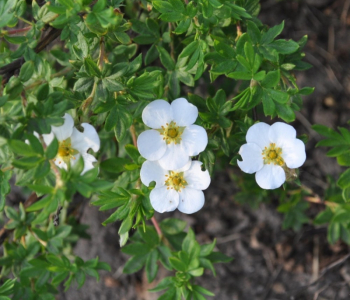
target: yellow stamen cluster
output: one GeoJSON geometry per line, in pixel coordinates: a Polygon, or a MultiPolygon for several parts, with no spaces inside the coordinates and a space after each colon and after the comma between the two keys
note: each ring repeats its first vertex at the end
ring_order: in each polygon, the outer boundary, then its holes
{"type": "Polygon", "coordinates": [[[173,171],[169,171],[169,175],[165,175],[166,178],[165,183],[166,187],[167,185],[167,189],[173,189],[177,191],[177,192],[181,192],[181,189],[184,189],[187,184],[187,183],[183,176],[184,176],[184,173],[182,172],[177,173],[173,171]]]}
{"type": "MultiPolygon", "coordinates": [[[[75,159],[74,155],[75,155],[79,152],[71,147],[71,139],[69,138],[66,140],[60,141],[59,144],[58,152],[56,158],[55,157],[54,162],[58,157],[66,163],[67,163],[71,160],[69,159],[75,159]]],[[[59,163],[61,162],[60,160],[59,163]]]]}
{"type": "Polygon", "coordinates": [[[264,163],[264,164],[268,164],[272,163],[276,165],[283,166],[285,163],[282,157],[282,149],[277,147],[276,147],[275,143],[270,143],[269,147],[265,147],[265,148],[262,152],[264,163]]]}
{"type": "Polygon", "coordinates": [[[180,143],[182,139],[181,136],[185,128],[186,127],[181,127],[176,125],[176,124],[177,123],[172,121],[169,125],[169,123],[166,123],[166,126],[162,126],[160,130],[159,128],[158,130],[162,136],[163,134],[163,140],[167,141],[166,142],[166,144],[169,144],[173,142],[176,144],[178,144],[180,143]]]}

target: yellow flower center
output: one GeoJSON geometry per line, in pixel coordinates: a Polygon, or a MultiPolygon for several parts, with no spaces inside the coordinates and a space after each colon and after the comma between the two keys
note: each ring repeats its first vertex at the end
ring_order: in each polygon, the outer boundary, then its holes
{"type": "Polygon", "coordinates": [[[163,141],[164,139],[168,145],[169,144],[173,142],[176,144],[178,144],[180,143],[182,139],[181,137],[185,127],[181,127],[176,125],[176,124],[177,123],[172,121],[169,125],[169,123],[166,123],[166,126],[162,126],[162,128],[158,130],[163,137],[163,141]]]}
{"type": "Polygon", "coordinates": [[[61,141],[59,141],[59,145],[58,152],[54,161],[58,158],[59,158],[65,162],[66,163],[68,163],[71,159],[75,159],[74,154],[75,156],[78,152],[78,151],[72,148],[71,145],[71,140],[69,137],[68,139],[61,141]]]}
{"type": "Polygon", "coordinates": [[[276,165],[283,166],[285,163],[282,157],[282,149],[277,147],[276,147],[275,143],[270,143],[269,147],[265,147],[265,148],[262,152],[264,163],[264,164],[268,164],[272,163],[276,165]]]}
{"type": "Polygon", "coordinates": [[[166,187],[167,185],[167,189],[175,189],[176,191],[181,192],[181,189],[186,188],[184,187],[188,184],[187,183],[183,176],[184,176],[184,173],[182,172],[177,173],[173,171],[169,171],[169,175],[165,175],[166,178],[165,183],[166,187]]]}

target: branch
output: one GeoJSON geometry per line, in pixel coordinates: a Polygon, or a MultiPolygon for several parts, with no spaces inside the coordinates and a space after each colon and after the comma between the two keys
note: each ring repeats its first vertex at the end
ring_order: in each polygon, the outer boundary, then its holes
{"type": "MultiPolygon", "coordinates": [[[[0,68],[0,76],[3,76],[2,84],[6,84],[10,78],[18,72],[24,62],[24,58],[22,57],[0,68]]],[[[38,44],[35,48],[34,51],[37,53],[41,52],[47,46],[60,35],[61,31],[60,29],[55,29],[57,28],[50,27],[50,28],[47,34],[42,38],[41,39],[38,44]]]]}

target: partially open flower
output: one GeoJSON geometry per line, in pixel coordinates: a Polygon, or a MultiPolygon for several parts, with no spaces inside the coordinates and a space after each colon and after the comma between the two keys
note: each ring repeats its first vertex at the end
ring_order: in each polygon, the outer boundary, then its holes
{"type": "Polygon", "coordinates": [[[56,136],[59,143],[59,149],[54,161],[57,166],[66,170],[69,164],[74,165],[81,155],[84,161],[84,167],[82,174],[93,168],[94,168],[93,163],[96,162],[96,158],[86,152],[91,148],[96,153],[100,147],[100,139],[95,129],[92,125],[85,123],[80,124],[84,128],[83,132],[78,131],[74,126],[74,120],[67,112],[64,116],[64,125],[57,127],[52,125],[50,134],[43,134],[43,138],[46,145],[49,145],[56,136]]]}
{"type": "Polygon", "coordinates": [[[191,156],[197,155],[204,150],[208,142],[207,134],[203,127],[192,124],[196,121],[198,115],[198,111],[197,107],[191,104],[184,98],[175,99],[171,104],[163,100],[156,100],[147,105],[143,111],[142,118],[144,123],[152,129],[142,132],[138,138],[138,147],[141,155],[151,161],[159,161],[159,163],[164,169],[173,170],[181,168],[187,164],[191,156]]]}
{"type": "Polygon", "coordinates": [[[265,123],[261,122],[250,127],[247,133],[246,138],[247,144],[242,145],[239,151],[243,161],[236,160],[242,171],[251,174],[256,172],[255,178],[259,186],[264,189],[274,189],[280,187],[286,180],[286,173],[290,173],[290,169],[294,169],[300,167],[306,160],[305,146],[303,142],[296,138],[296,132],[294,128],[287,124],[279,122],[275,123],[271,126],[265,123]]]}
{"type": "Polygon", "coordinates": [[[208,171],[202,171],[201,168],[202,163],[198,161],[190,161],[181,169],[174,171],[169,171],[162,168],[158,162],[147,161],[142,164],[140,175],[142,183],[149,187],[150,182],[155,181],[156,185],[150,194],[150,198],[151,204],[156,211],[161,213],[175,210],[176,208],[180,211],[187,214],[191,214],[196,212],[202,208],[205,200],[203,190],[207,189],[210,183],[210,177],[208,171]]]}

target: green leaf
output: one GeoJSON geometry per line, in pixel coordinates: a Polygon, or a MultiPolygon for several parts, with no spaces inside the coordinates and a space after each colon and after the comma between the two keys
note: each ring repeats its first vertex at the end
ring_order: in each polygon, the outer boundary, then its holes
{"type": "Polygon", "coordinates": [[[33,156],[38,154],[33,150],[31,146],[19,140],[10,140],[9,139],[8,144],[13,152],[19,155],[26,156],[33,156]]]}
{"type": "Polygon", "coordinates": [[[55,137],[47,147],[46,150],[46,156],[48,160],[55,158],[57,154],[59,146],[58,140],[55,137]]]}
{"type": "Polygon", "coordinates": [[[264,79],[261,83],[261,85],[265,88],[271,88],[277,86],[280,80],[280,71],[278,70],[274,71],[271,71],[267,73],[265,78],[264,79]]]}
{"type": "Polygon", "coordinates": [[[90,76],[101,77],[101,72],[96,63],[90,58],[85,58],[84,60],[84,64],[86,71],[90,76]]]}
{"type": "Polygon", "coordinates": [[[292,110],[290,106],[286,105],[278,104],[280,103],[275,103],[276,107],[276,111],[279,117],[283,119],[283,120],[287,122],[291,122],[295,120],[295,114],[293,110],[292,110]]]}
{"type": "Polygon", "coordinates": [[[17,44],[22,44],[26,42],[27,42],[27,38],[23,36],[7,36],[5,35],[4,37],[6,41],[10,42],[8,43],[17,44]]]}
{"type": "Polygon", "coordinates": [[[18,213],[11,207],[10,206],[6,206],[5,209],[5,211],[7,218],[12,219],[12,220],[20,222],[20,218],[18,213]]]}
{"type": "Polygon", "coordinates": [[[136,272],[141,269],[146,262],[148,256],[143,255],[141,256],[135,256],[133,257],[129,260],[126,263],[123,270],[123,273],[127,274],[131,274],[136,272]]]}
{"type": "Polygon", "coordinates": [[[265,33],[263,35],[261,40],[261,44],[268,44],[272,42],[275,38],[276,37],[281,33],[284,27],[284,20],[282,23],[271,28],[265,33]]]}
{"type": "Polygon", "coordinates": [[[166,218],[168,219],[164,219],[160,224],[161,229],[165,234],[174,235],[179,233],[183,231],[185,228],[187,224],[185,221],[174,218],[166,218]]]}
{"type": "Polygon", "coordinates": [[[169,260],[171,266],[178,271],[185,272],[186,272],[187,268],[186,264],[182,262],[182,261],[175,257],[170,257],[169,260]]]}
{"type": "Polygon", "coordinates": [[[51,196],[47,196],[37,202],[36,202],[30,206],[26,209],[28,213],[29,212],[36,211],[41,209],[47,206],[52,201],[52,197],[51,196]]]}
{"type": "Polygon", "coordinates": [[[138,256],[143,256],[148,254],[151,250],[151,248],[146,244],[139,242],[134,242],[122,248],[121,251],[129,255],[138,256]]]}
{"type": "Polygon", "coordinates": [[[130,158],[136,163],[138,163],[138,162],[140,155],[139,151],[138,151],[137,147],[134,146],[130,144],[126,144],[128,145],[125,145],[125,149],[130,158]]]}
{"type": "Polygon", "coordinates": [[[37,99],[40,101],[47,100],[47,98],[49,94],[49,85],[46,83],[42,85],[38,88],[37,93],[37,99]]]}
{"type": "Polygon", "coordinates": [[[22,66],[20,72],[19,77],[23,83],[27,81],[33,76],[34,72],[34,65],[33,61],[26,61],[22,66]]]}
{"type": "Polygon", "coordinates": [[[122,84],[115,79],[113,78],[107,77],[102,80],[103,86],[109,90],[111,92],[116,92],[124,90],[125,88],[122,84]]]}
{"type": "Polygon", "coordinates": [[[45,194],[50,194],[54,192],[54,188],[50,186],[38,185],[34,185],[28,184],[30,185],[27,185],[30,189],[38,193],[45,194]]]}
{"type": "Polygon", "coordinates": [[[107,172],[119,173],[125,170],[125,165],[130,163],[131,162],[127,159],[126,158],[114,157],[101,162],[100,166],[102,170],[109,171],[107,172]]]}
{"type": "Polygon", "coordinates": [[[277,40],[269,44],[269,46],[276,50],[278,53],[283,54],[289,54],[293,53],[299,49],[299,45],[295,42],[291,40],[287,41],[288,40],[279,39],[281,40],[277,40]]]}
{"type": "Polygon", "coordinates": [[[175,63],[173,59],[172,59],[170,55],[164,48],[160,46],[156,46],[157,50],[158,50],[161,62],[166,69],[171,71],[175,69],[175,63]]]}
{"type": "Polygon", "coordinates": [[[209,256],[205,257],[208,259],[213,263],[226,263],[232,261],[232,258],[227,256],[224,254],[220,252],[212,252],[209,256]]]}
{"type": "Polygon", "coordinates": [[[342,188],[343,189],[348,188],[346,187],[350,187],[350,169],[347,169],[346,171],[341,174],[337,182],[338,186],[342,188]]]}
{"type": "Polygon", "coordinates": [[[148,281],[148,282],[152,282],[155,278],[157,274],[158,270],[157,260],[159,255],[157,250],[152,250],[154,251],[151,251],[147,258],[146,262],[146,266],[145,268],[148,281]]]}

